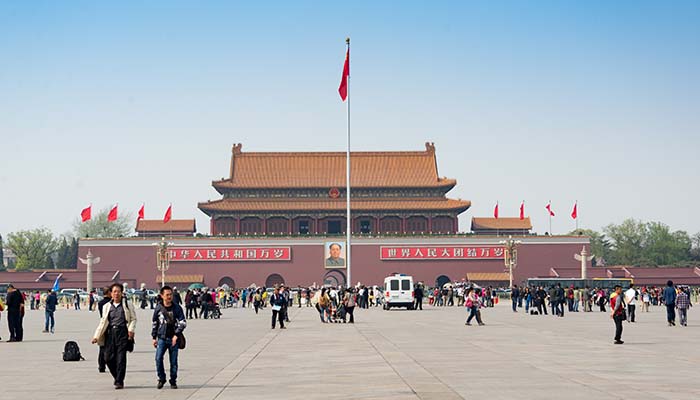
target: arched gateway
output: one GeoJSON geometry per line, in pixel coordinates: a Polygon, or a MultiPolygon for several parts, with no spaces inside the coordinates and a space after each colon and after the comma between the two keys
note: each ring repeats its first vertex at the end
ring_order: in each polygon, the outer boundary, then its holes
{"type": "Polygon", "coordinates": [[[265,282],[265,287],[272,287],[276,285],[279,285],[284,283],[284,279],[281,275],[277,274],[272,274],[267,277],[267,278],[265,282]]]}
{"type": "Polygon", "coordinates": [[[324,276],[323,281],[324,285],[329,285],[335,287],[342,286],[346,287],[346,278],[345,274],[342,270],[338,269],[334,269],[327,272],[324,276]]]}

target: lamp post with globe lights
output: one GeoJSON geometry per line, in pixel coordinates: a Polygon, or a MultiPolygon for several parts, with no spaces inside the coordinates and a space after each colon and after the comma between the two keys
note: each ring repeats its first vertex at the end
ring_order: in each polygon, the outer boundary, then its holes
{"type": "Polygon", "coordinates": [[[164,236],[160,242],[151,244],[156,247],[156,254],[157,268],[161,273],[161,287],[165,286],[165,273],[169,268],[171,256],[169,249],[169,247],[175,244],[172,242],[166,242],[164,236]]]}
{"type": "Polygon", "coordinates": [[[507,240],[502,240],[498,242],[504,245],[504,261],[505,265],[508,269],[509,275],[509,287],[513,288],[513,271],[516,267],[517,263],[517,250],[518,246],[522,244],[522,241],[513,239],[511,235],[507,240]]]}

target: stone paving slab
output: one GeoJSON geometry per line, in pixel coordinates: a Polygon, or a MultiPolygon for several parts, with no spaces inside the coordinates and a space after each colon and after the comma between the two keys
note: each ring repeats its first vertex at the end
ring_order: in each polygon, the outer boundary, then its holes
{"type": "MultiPolygon", "coordinates": [[[[321,324],[314,308],[291,308],[292,321],[286,330],[271,330],[269,308],[257,315],[250,309],[225,309],[222,320],[192,320],[187,323],[188,348],[180,353],[179,390],[155,389],[154,352],[149,338],[151,311],[140,310],[135,352],[129,355],[125,391],[114,391],[110,374],[98,374],[96,365],[97,347],[88,343],[99,318],[88,311],[58,310],[56,334],[43,334],[43,311],[27,311],[24,343],[0,343],[0,398],[36,399],[50,397],[117,399],[266,399],[273,397],[311,400],[332,398],[355,399],[457,399],[478,398],[499,399],[526,398],[549,399],[687,399],[700,397],[700,387],[697,383],[700,358],[700,312],[689,310],[690,327],[666,327],[664,309],[655,306],[650,313],[641,313],[636,324],[625,324],[622,347],[611,344],[615,328],[607,313],[569,313],[563,318],[512,313],[506,304],[482,311],[487,326],[464,326],[464,308],[426,308],[422,311],[390,310],[356,310],[357,324],[321,324]],[[77,340],[87,361],[67,364],[60,358],[65,340],[77,340]]],[[[0,324],[0,337],[8,338],[5,314],[0,324]]]]}

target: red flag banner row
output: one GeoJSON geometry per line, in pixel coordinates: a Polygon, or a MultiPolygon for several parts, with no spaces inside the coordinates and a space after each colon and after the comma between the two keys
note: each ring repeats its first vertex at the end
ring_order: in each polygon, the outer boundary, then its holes
{"type": "MultiPolygon", "coordinates": [[[[81,210],[80,214],[81,220],[83,223],[88,221],[92,219],[92,203],[85,208],[81,210]]],[[[115,222],[118,218],[118,204],[116,204],[111,207],[107,217],[107,222],[115,222]]],[[[163,220],[164,224],[168,222],[172,219],[172,204],[170,204],[166,211],[163,220]]],[[[142,204],[138,211],[137,217],[137,221],[141,220],[145,218],[145,204],[142,204]]]]}
{"type": "MultiPolygon", "coordinates": [[[[525,220],[525,206],[524,201],[522,201],[519,208],[519,220],[525,220]]],[[[545,207],[550,217],[554,217],[555,215],[554,211],[552,207],[551,201],[549,201],[545,207]]],[[[575,202],[571,214],[570,214],[572,219],[576,220],[578,217],[577,202],[575,202]]],[[[496,202],[493,213],[494,218],[497,219],[499,218],[499,202],[496,202]]]]}

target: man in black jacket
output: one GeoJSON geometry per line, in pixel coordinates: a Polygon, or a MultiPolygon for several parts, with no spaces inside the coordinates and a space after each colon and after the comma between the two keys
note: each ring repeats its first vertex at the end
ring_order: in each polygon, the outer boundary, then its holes
{"type": "Polygon", "coordinates": [[[8,312],[8,323],[10,334],[10,338],[7,342],[21,342],[23,339],[23,333],[22,320],[24,313],[24,298],[21,292],[16,289],[12,284],[9,284],[6,300],[6,304],[8,312]]]}
{"type": "Polygon", "coordinates": [[[274,329],[278,319],[280,324],[280,329],[286,329],[284,325],[284,313],[283,308],[286,303],[286,299],[279,293],[279,289],[275,288],[273,293],[270,299],[270,304],[272,308],[272,319],[271,321],[272,325],[272,329],[274,329]]]}
{"type": "Polygon", "coordinates": [[[153,345],[156,349],[156,366],[158,379],[157,388],[160,389],[164,386],[166,377],[164,366],[164,356],[167,349],[169,355],[170,369],[170,378],[169,382],[172,389],[177,389],[178,357],[178,352],[179,348],[178,343],[179,338],[186,326],[185,314],[180,305],[173,302],[173,292],[172,288],[166,285],[160,289],[160,293],[162,300],[155,309],[152,320],[152,330],[151,335],[153,339],[153,345]]]}
{"type": "Polygon", "coordinates": [[[422,303],[424,295],[423,293],[423,289],[421,285],[422,284],[416,284],[414,291],[415,301],[414,310],[418,310],[418,309],[422,310],[422,303]]]}
{"type": "Polygon", "coordinates": [[[45,308],[45,328],[42,333],[54,333],[55,321],[54,315],[58,302],[56,293],[52,290],[50,290],[46,299],[45,308]]]}
{"type": "MultiPolygon", "coordinates": [[[[109,287],[105,287],[103,290],[103,297],[98,303],[98,309],[101,319],[103,314],[103,306],[111,301],[111,292],[109,287]]],[[[98,363],[98,370],[101,374],[106,372],[105,348],[104,344],[103,346],[99,346],[98,363]]]]}

